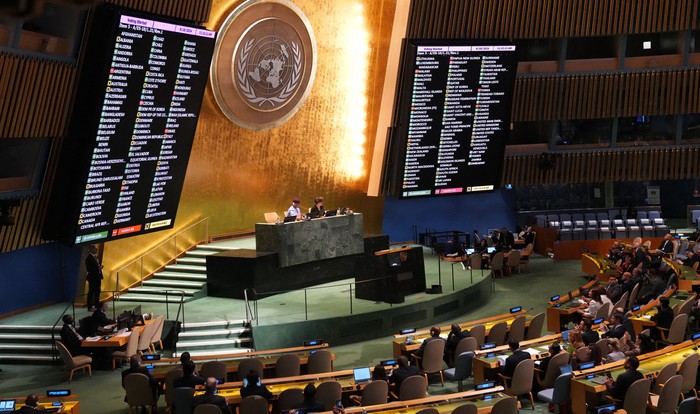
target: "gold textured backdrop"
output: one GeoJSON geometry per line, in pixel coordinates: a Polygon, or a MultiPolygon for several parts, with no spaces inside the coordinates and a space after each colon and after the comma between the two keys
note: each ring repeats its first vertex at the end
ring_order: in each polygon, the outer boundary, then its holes
{"type": "MultiPolygon", "coordinates": [[[[213,235],[252,229],[255,223],[263,220],[263,213],[275,211],[282,216],[296,195],[302,198],[302,209],[311,207],[315,196],[324,195],[326,208],[347,207],[363,213],[366,233],[380,233],[384,200],[366,196],[367,182],[383,82],[384,70],[396,0],[296,0],[295,4],[300,7],[310,21],[317,43],[318,63],[316,77],[310,94],[305,104],[291,120],[279,127],[264,131],[249,131],[229,122],[216,105],[210,88],[205,95],[174,230],[107,243],[104,250],[106,276],[122,265],[184,226],[202,217],[210,217],[209,230],[213,235]]],[[[214,0],[207,28],[217,30],[225,18],[239,2],[228,0],[214,0]]]]}

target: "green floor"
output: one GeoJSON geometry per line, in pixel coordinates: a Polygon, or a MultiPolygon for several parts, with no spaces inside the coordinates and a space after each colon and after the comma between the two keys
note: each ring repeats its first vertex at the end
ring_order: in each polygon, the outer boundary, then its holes
{"type": "MultiPolygon", "coordinates": [[[[45,394],[46,389],[69,388],[80,397],[81,413],[126,413],[127,409],[118,371],[94,371],[91,379],[77,372],[72,383],[68,385],[66,373],[58,366],[13,365],[0,365],[0,397],[24,397],[30,392],[45,394]]],[[[580,261],[567,261],[557,262],[545,257],[536,257],[531,260],[530,271],[496,280],[496,292],[489,301],[476,310],[457,317],[454,321],[467,321],[506,312],[509,307],[522,306],[532,314],[544,311],[548,298],[555,294],[560,294],[579,286],[586,281],[580,267],[580,261]]],[[[361,366],[372,366],[380,360],[391,356],[391,337],[384,337],[368,341],[342,346],[331,346],[336,355],[335,369],[345,369],[361,366]]],[[[186,320],[191,321],[222,319],[241,319],[245,316],[242,303],[226,299],[208,297],[187,303],[185,310],[186,320]]],[[[305,318],[304,312],[289,312],[290,307],[303,308],[303,295],[276,296],[259,305],[262,323],[277,324],[305,318]]],[[[1,324],[29,324],[52,325],[62,313],[67,304],[63,304],[2,320],[1,324]]],[[[437,261],[427,252],[425,268],[428,285],[437,283],[437,261]]],[[[459,289],[470,284],[470,272],[455,266],[455,288],[459,289]]],[[[318,310],[310,313],[309,320],[320,316],[327,307],[320,305],[315,295],[307,295],[308,306],[318,310]]],[[[446,383],[444,387],[432,381],[429,394],[442,394],[456,391],[456,384],[446,383]]],[[[442,263],[442,283],[445,291],[452,291],[450,266],[442,263]]],[[[165,313],[164,305],[144,305],[144,312],[165,313]]],[[[375,311],[379,305],[365,301],[359,301],[358,306],[375,311]]],[[[544,413],[548,411],[546,404],[537,403],[535,412],[544,413]]],[[[163,397],[159,402],[159,412],[165,412],[165,403],[163,397]]],[[[135,305],[117,304],[118,311],[135,305]]],[[[173,317],[178,308],[171,305],[169,311],[173,317]]],[[[426,296],[422,294],[406,300],[419,300],[426,296]]],[[[475,283],[481,277],[480,272],[474,272],[475,283]]],[[[333,286],[344,296],[342,286],[333,286]]],[[[86,310],[77,310],[79,318],[86,310]]],[[[354,306],[354,311],[362,311],[354,306]]],[[[442,325],[453,321],[444,321],[442,325]]]]}

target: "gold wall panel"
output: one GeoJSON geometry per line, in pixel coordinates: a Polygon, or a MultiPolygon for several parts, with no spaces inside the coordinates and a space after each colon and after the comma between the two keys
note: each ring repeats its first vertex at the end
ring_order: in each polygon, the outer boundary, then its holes
{"type": "MultiPolygon", "coordinates": [[[[301,196],[303,209],[311,207],[315,196],[324,195],[326,208],[347,207],[364,214],[365,232],[380,233],[383,214],[383,199],[366,196],[367,181],[383,84],[384,69],[396,0],[296,0],[295,4],[300,7],[310,21],[317,41],[318,63],[316,76],[309,98],[296,115],[280,127],[264,131],[253,131],[242,128],[229,121],[220,111],[209,88],[205,96],[174,230],[106,243],[104,261],[106,274],[129,261],[182,227],[201,217],[210,217],[209,228],[212,235],[252,229],[255,223],[262,221],[264,212],[276,211],[282,217],[294,197],[301,196]],[[360,132],[357,125],[365,125],[360,132]]],[[[237,3],[229,0],[214,0],[207,28],[215,31],[237,3]]]]}

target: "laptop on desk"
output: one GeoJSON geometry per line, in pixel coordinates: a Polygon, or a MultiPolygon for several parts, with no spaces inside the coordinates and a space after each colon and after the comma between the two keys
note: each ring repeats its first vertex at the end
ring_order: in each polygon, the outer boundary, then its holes
{"type": "Polygon", "coordinates": [[[15,402],[14,398],[9,400],[0,400],[0,412],[13,412],[15,409],[15,402]]]}
{"type": "Polygon", "coordinates": [[[360,368],[357,368],[353,369],[354,382],[357,384],[364,384],[370,382],[371,378],[371,372],[369,367],[364,367],[360,368]]]}
{"type": "Polygon", "coordinates": [[[332,217],[337,215],[338,211],[337,209],[335,210],[327,210],[325,213],[325,217],[332,217]]]}

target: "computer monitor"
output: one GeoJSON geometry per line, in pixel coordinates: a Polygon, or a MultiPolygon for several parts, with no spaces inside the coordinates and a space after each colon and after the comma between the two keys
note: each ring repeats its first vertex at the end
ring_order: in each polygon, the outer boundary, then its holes
{"type": "Polygon", "coordinates": [[[560,366],[560,370],[561,374],[564,374],[572,372],[573,368],[572,365],[562,365],[564,366],[560,366]]]}
{"type": "Polygon", "coordinates": [[[132,327],[136,325],[141,325],[145,324],[143,318],[141,305],[137,305],[131,312],[132,312],[132,327]]]}
{"type": "Polygon", "coordinates": [[[284,223],[295,222],[296,220],[296,216],[286,216],[283,221],[284,223]]]}
{"type": "Polygon", "coordinates": [[[334,209],[335,210],[327,210],[325,214],[326,217],[332,217],[337,215],[338,214],[338,210],[334,209]]]}
{"type": "Polygon", "coordinates": [[[7,400],[0,400],[0,412],[13,412],[15,409],[15,400],[13,399],[9,399],[7,400]]]}
{"type": "Polygon", "coordinates": [[[566,330],[561,332],[562,340],[562,341],[567,342],[569,341],[569,336],[570,330],[566,330]]]}
{"type": "Polygon", "coordinates": [[[357,384],[360,384],[368,382],[371,380],[371,372],[369,367],[364,367],[360,368],[357,368],[353,369],[354,382],[357,384]]]}

